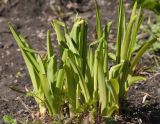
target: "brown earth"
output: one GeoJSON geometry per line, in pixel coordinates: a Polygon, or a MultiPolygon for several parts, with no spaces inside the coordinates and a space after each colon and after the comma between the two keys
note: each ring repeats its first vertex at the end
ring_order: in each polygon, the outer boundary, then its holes
{"type": "MultiPolygon", "coordinates": [[[[7,114],[11,115],[16,118],[30,118],[30,111],[24,106],[27,105],[30,110],[36,110],[36,105],[33,99],[26,97],[25,92],[25,87],[31,88],[31,82],[27,72],[26,67],[17,46],[8,29],[8,22],[12,22],[14,24],[18,31],[25,35],[25,36],[34,48],[41,51],[45,51],[45,34],[48,29],[51,29],[50,22],[51,20],[56,18],[61,19],[71,26],[71,21],[76,16],[76,11],[79,12],[79,15],[85,18],[89,21],[89,30],[90,34],[94,34],[95,18],[95,12],[93,4],[90,0],[84,0],[78,4],[70,2],[64,2],[60,4],[59,2],[55,2],[55,0],[9,0],[6,4],[0,3],[0,124],[2,123],[2,117],[7,114]]],[[[141,62],[142,67],[148,66],[156,69],[156,73],[148,72],[145,70],[138,72],[146,76],[147,75],[148,79],[133,86],[130,90],[127,96],[127,101],[125,101],[120,117],[118,117],[118,123],[156,124],[160,124],[160,74],[153,61],[151,64],[152,56],[147,54],[143,58],[141,62]],[[144,97],[147,99],[143,102],[144,97]]],[[[110,41],[115,40],[115,35],[117,15],[117,0],[110,0],[106,1],[102,0],[99,2],[102,13],[102,21],[105,22],[111,20],[113,21],[112,35],[110,35],[110,41]]],[[[91,39],[95,36],[90,35],[91,39]]],[[[53,40],[55,37],[53,34],[53,40]]],[[[54,39],[53,43],[54,42],[56,44],[54,39]]]]}

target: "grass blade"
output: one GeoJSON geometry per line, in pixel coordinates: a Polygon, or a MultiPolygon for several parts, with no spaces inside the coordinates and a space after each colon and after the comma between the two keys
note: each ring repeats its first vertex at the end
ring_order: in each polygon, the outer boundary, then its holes
{"type": "Polygon", "coordinates": [[[96,29],[97,35],[97,39],[100,39],[102,36],[102,27],[100,17],[100,10],[98,5],[97,0],[94,0],[95,5],[96,9],[96,29]]]}
{"type": "Polygon", "coordinates": [[[124,13],[123,9],[124,11],[123,7],[124,9],[123,4],[123,0],[119,0],[119,4],[118,17],[118,27],[117,36],[116,40],[117,38],[116,43],[116,63],[119,64],[120,62],[121,51],[121,47],[123,36],[123,32],[124,34],[123,29],[123,16],[125,16],[124,13]]]}
{"type": "Polygon", "coordinates": [[[146,44],[143,45],[143,46],[138,52],[134,58],[131,65],[131,69],[134,70],[135,67],[141,57],[146,50],[150,47],[151,47],[151,45],[157,41],[157,38],[154,38],[149,41],[144,43],[146,44]]]}
{"type": "Polygon", "coordinates": [[[53,49],[51,41],[50,31],[48,29],[47,34],[47,51],[48,59],[50,59],[53,55],[53,49]]]}

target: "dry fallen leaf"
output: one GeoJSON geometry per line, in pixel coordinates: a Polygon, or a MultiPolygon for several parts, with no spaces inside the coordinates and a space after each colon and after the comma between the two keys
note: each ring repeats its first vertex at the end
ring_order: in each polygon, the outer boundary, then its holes
{"type": "Polygon", "coordinates": [[[143,98],[142,103],[145,103],[146,99],[148,95],[147,93],[146,93],[143,98]]]}

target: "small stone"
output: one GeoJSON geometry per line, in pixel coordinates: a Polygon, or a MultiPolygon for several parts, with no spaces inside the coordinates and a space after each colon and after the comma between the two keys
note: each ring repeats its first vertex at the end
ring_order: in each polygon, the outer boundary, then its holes
{"type": "Polygon", "coordinates": [[[107,2],[107,6],[111,6],[111,2],[107,2]]]}
{"type": "Polygon", "coordinates": [[[45,37],[45,35],[44,30],[40,30],[42,31],[36,31],[37,35],[40,39],[44,39],[45,37]]]}
{"type": "Polygon", "coordinates": [[[8,55],[10,55],[10,51],[7,50],[6,53],[8,55]]]}
{"type": "Polygon", "coordinates": [[[17,52],[21,51],[19,50],[21,49],[16,49],[17,52]]]}
{"type": "Polygon", "coordinates": [[[0,72],[2,72],[3,68],[2,70],[2,66],[0,66],[0,72]]]}
{"type": "Polygon", "coordinates": [[[2,53],[1,56],[2,60],[4,57],[4,53],[2,53]]]}
{"type": "Polygon", "coordinates": [[[138,86],[136,85],[135,84],[134,89],[138,89],[138,86]]]}
{"type": "Polygon", "coordinates": [[[2,42],[0,42],[0,48],[4,48],[4,44],[3,46],[2,42]]]}
{"type": "Polygon", "coordinates": [[[14,80],[15,85],[18,81],[17,78],[16,80],[14,80]]]}
{"type": "Polygon", "coordinates": [[[24,68],[20,68],[20,71],[24,71],[24,68]]]}
{"type": "Polygon", "coordinates": [[[13,78],[13,75],[12,74],[8,77],[13,78]]]}
{"type": "Polygon", "coordinates": [[[11,67],[15,66],[14,65],[13,61],[12,63],[11,61],[11,67]]]}
{"type": "Polygon", "coordinates": [[[4,48],[8,49],[14,46],[14,44],[10,42],[11,43],[7,43],[4,47],[4,48]]]}

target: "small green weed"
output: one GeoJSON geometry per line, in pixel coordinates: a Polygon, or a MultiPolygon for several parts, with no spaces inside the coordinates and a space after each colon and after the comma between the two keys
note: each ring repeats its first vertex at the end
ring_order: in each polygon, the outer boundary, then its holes
{"type": "Polygon", "coordinates": [[[4,115],[3,118],[3,122],[6,124],[17,124],[17,123],[16,119],[15,119],[9,115],[4,115]]]}
{"type": "MultiPolygon", "coordinates": [[[[148,33],[150,37],[149,36],[150,40],[154,35],[158,37],[159,35],[160,37],[160,18],[158,15],[156,19],[153,23],[153,20],[151,20],[150,16],[147,22],[147,24],[143,25],[142,28],[143,32],[144,32],[148,33]]],[[[157,43],[153,44],[151,50],[157,52],[160,50],[160,42],[155,42],[157,43]]]]}

